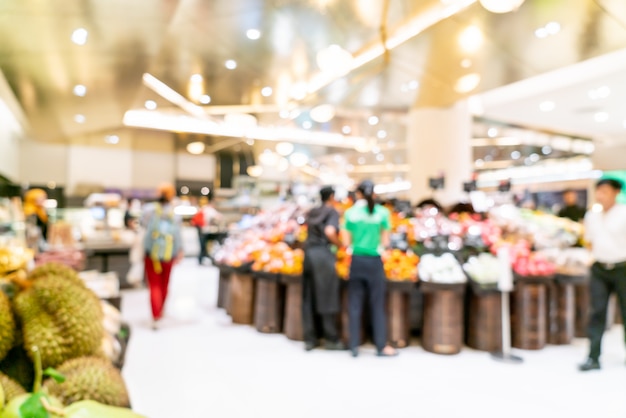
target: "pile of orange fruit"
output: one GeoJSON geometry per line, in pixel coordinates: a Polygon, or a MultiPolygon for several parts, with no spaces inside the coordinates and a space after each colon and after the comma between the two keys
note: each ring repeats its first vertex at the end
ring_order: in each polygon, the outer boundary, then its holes
{"type": "Polygon", "coordinates": [[[411,252],[404,252],[397,249],[384,251],[382,257],[385,273],[388,280],[399,281],[417,281],[418,275],[419,256],[411,252]]]}
{"type": "Polygon", "coordinates": [[[258,251],[253,254],[254,262],[252,266],[252,270],[276,274],[295,275],[301,275],[303,270],[304,252],[300,249],[291,249],[286,243],[279,242],[268,246],[258,251]]]}
{"type": "Polygon", "coordinates": [[[347,279],[349,275],[350,268],[351,262],[351,255],[346,251],[348,250],[344,247],[338,249],[336,255],[337,258],[336,263],[336,269],[338,277],[342,279],[347,279]]]}

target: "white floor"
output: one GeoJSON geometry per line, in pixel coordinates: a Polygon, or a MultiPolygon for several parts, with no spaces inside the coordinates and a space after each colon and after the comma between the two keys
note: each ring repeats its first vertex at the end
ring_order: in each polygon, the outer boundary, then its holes
{"type": "Polygon", "coordinates": [[[378,358],[373,355],[373,349],[362,349],[361,357],[354,359],[344,352],[304,351],[302,344],[288,340],[282,335],[258,334],[252,327],[233,325],[223,311],[216,308],[217,270],[212,267],[200,267],[194,259],[188,259],[174,271],[163,329],[155,332],[149,329],[149,303],[147,290],[130,291],[123,296],[123,315],[133,328],[124,374],[135,410],[151,418],[210,417],[270,417],[274,418],[339,417],[453,417],[510,418],[575,417],[626,418],[626,374],[623,330],[617,327],[605,336],[602,372],[577,373],[576,366],[586,355],[586,341],[578,341],[572,346],[551,346],[539,352],[516,351],[526,360],[522,365],[509,365],[492,361],[488,354],[467,349],[457,356],[442,356],[426,353],[418,345],[402,350],[398,358],[378,358]]]}

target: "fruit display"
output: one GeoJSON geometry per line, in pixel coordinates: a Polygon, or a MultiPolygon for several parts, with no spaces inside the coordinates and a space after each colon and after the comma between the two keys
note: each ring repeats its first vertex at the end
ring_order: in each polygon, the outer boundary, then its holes
{"type": "Polygon", "coordinates": [[[25,269],[30,261],[32,261],[35,253],[30,249],[19,246],[0,247],[0,276],[2,276],[20,269],[25,269]]]}
{"type": "Polygon", "coordinates": [[[351,262],[351,254],[347,248],[342,247],[337,250],[336,255],[336,271],[339,278],[343,279],[347,279],[349,275],[351,262]]]}
{"type": "Polygon", "coordinates": [[[498,250],[503,248],[509,251],[509,255],[512,265],[513,271],[520,276],[527,277],[548,277],[554,275],[556,271],[556,267],[554,263],[550,262],[542,253],[531,251],[531,247],[529,242],[523,239],[515,242],[507,242],[503,241],[495,244],[491,250],[493,254],[497,254],[498,250]]]}
{"type": "Polygon", "coordinates": [[[86,261],[86,256],[85,252],[77,249],[69,248],[62,249],[49,250],[36,255],[35,260],[36,265],[38,266],[50,263],[56,263],[68,266],[78,271],[82,270],[84,268],[86,261]]]}
{"type": "Polygon", "coordinates": [[[419,257],[411,251],[404,252],[397,249],[392,250],[387,250],[381,255],[383,263],[386,279],[394,281],[418,281],[418,271],[419,257]]]}
{"type": "Polygon", "coordinates": [[[482,253],[477,256],[471,256],[463,266],[463,268],[471,280],[476,283],[485,285],[488,284],[495,284],[499,281],[502,270],[502,264],[496,257],[488,253],[482,253]]]}
{"type": "Polygon", "coordinates": [[[3,277],[4,283],[0,290],[0,374],[0,418],[27,417],[129,417],[140,417],[127,408],[130,402],[123,378],[114,364],[119,358],[119,347],[109,347],[110,337],[122,331],[120,312],[103,304],[92,291],[88,289],[74,269],[61,264],[49,263],[35,268],[29,275],[24,272],[3,277]],[[32,393],[25,392],[32,387],[32,393]]]}
{"type": "Polygon", "coordinates": [[[550,249],[545,249],[538,252],[550,262],[556,266],[556,273],[568,276],[583,276],[588,274],[589,268],[593,262],[592,254],[586,248],[567,248],[563,249],[559,248],[554,248],[550,249]]]}
{"type": "Polygon", "coordinates": [[[252,268],[253,271],[257,271],[277,274],[294,275],[301,275],[303,270],[304,252],[300,249],[292,250],[287,244],[280,242],[264,248],[253,255],[254,261],[252,268]]]}
{"type": "Polygon", "coordinates": [[[61,383],[53,379],[48,379],[42,384],[49,394],[60,400],[63,404],[68,405],[81,400],[94,400],[107,405],[123,407],[129,407],[129,399],[127,390],[121,374],[108,360],[96,357],[82,357],[72,359],[60,365],[55,369],[66,378],[61,383]]]}
{"type": "Polygon", "coordinates": [[[426,254],[422,256],[419,265],[419,274],[420,280],[427,282],[446,284],[465,283],[467,280],[466,276],[461,266],[452,253],[445,253],[440,256],[437,256],[433,254],[426,254]]]}

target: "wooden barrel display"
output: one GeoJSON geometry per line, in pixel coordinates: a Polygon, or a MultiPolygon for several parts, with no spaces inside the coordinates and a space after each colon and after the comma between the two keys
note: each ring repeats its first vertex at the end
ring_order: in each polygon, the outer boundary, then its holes
{"type": "Polygon", "coordinates": [[[575,336],[575,321],[576,317],[575,294],[574,282],[576,278],[571,276],[557,275],[553,283],[548,284],[548,317],[547,321],[548,331],[548,344],[560,345],[570,344],[575,336]]]}
{"type": "Polygon", "coordinates": [[[284,317],[283,330],[288,339],[299,341],[303,341],[302,308],[302,296],[303,292],[302,285],[302,276],[296,276],[284,275],[280,277],[282,282],[285,286],[285,300],[284,317]]]}
{"type": "Polygon", "coordinates": [[[424,297],[422,344],[423,348],[427,351],[439,354],[457,354],[462,350],[464,330],[464,296],[466,284],[441,284],[426,282],[421,282],[421,286],[424,297]]]}
{"type": "Polygon", "coordinates": [[[512,295],[511,306],[512,338],[512,346],[517,348],[529,350],[539,350],[545,347],[547,340],[547,311],[548,307],[547,292],[547,286],[551,279],[545,278],[538,278],[516,277],[514,291],[512,295]]]}
{"type": "Polygon", "coordinates": [[[496,286],[486,288],[476,283],[470,282],[468,299],[467,320],[467,338],[466,342],[469,347],[482,351],[493,352],[498,352],[502,350],[502,300],[501,295],[496,286]]]}
{"type": "Polygon", "coordinates": [[[218,265],[219,273],[218,289],[217,308],[226,308],[226,305],[229,293],[229,289],[230,277],[232,273],[232,269],[226,266],[218,265]]]}
{"type": "Polygon", "coordinates": [[[387,280],[387,298],[388,340],[391,345],[397,348],[403,348],[409,345],[410,337],[410,292],[415,287],[415,283],[410,281],[393,281],[387,280]]]}
{"type": "Polygon", "coordinates": [[[574,284],[575,302],[575,338],[587,338],[587,331],[589,312],[590,300],[589,285],[588,280],[574,284]]]}
{"type": "Polygon", "coordinates": [[[256,288],[254,308],[254,324],[257,331],[264,333],[280,333],[282,330],[282,322],[284,298],[284,288],[280,282],[280,278],[278,274],[255,272],[253,274],[256,280],[255,284],[256,288]]]}
{"type": "Polygon", "coordinates": [[[233,323],[251,325],[253,324],[254,316],[255,285],[252,274],[241,270],[235,269],[231,275],[230,282],[230,313],[233,323]]]}

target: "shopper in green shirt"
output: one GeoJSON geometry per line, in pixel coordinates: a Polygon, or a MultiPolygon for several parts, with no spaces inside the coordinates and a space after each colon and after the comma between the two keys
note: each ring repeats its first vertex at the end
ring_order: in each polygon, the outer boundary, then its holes
{"type": "Polygon", "coordinates": [[[353,356],[358,356],[358,348],[360,341],[361,318],[364,301],[368,298],[372,318],[373,337],[378,356],[394,356],[399,353],[387,344],[386,313],[385,308],[386,280],[382,261],[380,256],[384,248],[389,245],[389,232],[391,228],[389,211],[381,205],[374,204],[374,184],[367,179],[359,185],[356,192],[357,200],[354,206],[345,212],[344,236],[345,242],[351,243],[352,253],[352,260],[348,284],[349,346],[353,356]]]}

